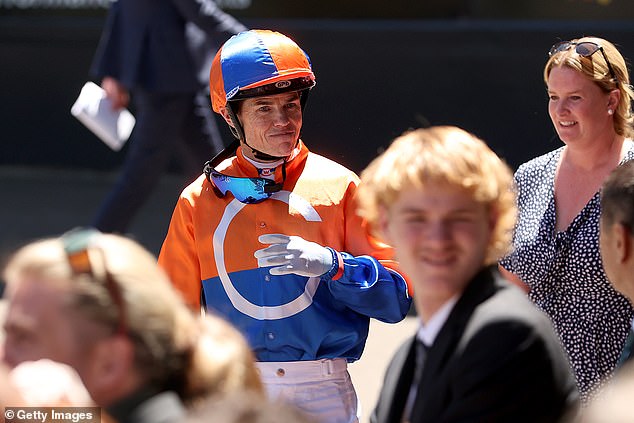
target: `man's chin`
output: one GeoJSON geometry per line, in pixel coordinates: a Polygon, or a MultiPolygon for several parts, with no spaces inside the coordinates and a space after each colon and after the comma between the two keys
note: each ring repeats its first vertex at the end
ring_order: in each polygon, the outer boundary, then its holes
{"type": "Polygon", "coordinates": [[[294,141],[288,141],[290,142],[285,142],[279,143],[277,148],[275,149],[275,153],[274,155],[282,157],[286,157],[292,154],[295,143],[294,141]]]}

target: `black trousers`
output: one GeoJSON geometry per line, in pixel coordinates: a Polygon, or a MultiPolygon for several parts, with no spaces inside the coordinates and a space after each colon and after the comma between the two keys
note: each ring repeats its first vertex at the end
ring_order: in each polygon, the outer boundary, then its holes
{"type": "Polygon", "coordinates": [[[178,93],[174,94],[152,93],[141,90],[134,90],[131,94],[134,104],[136,123],[131,136],[120,176],[102,204],[92,223],[94,227],[104,232],[124,233],[139,210],[150,196],[174,158],[186,179],[185,183],[189,183],[202,173],[203,164],[223,147],[214,117],[204,93],[178,93]]]}

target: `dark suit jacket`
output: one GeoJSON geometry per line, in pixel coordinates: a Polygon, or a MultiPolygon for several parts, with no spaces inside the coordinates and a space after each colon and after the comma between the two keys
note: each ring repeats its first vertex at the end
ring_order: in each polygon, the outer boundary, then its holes
{"type": "Polygon", "coordinates": [[[630,329],[624,348],[619,358],[618,367],[620,367],[631,361],[634,361],[634,329],[630,329]]]}
{"type": "MultiPolygon", "coordinates": [[[[432,346],[428,350],[417,398],[412,411],[411,423],[428,422],[557,422],[569,408],[576,407],[578,396],[576,385],[566,356],[548,318],[532,305],[524,293],[504,280],[492,267],[480,272],[470,283],[454,307],[432,346]]],[[[414,337],[404,343],[396,353],[388,367],[377,405],[371,418],[371,423],[400,423],[403,407],[411,385],[414,359],[414,337]]]]}
{"type": "Polygon", "coordinates": [[[208,46],[209,53],[214,53],[216,48],[232,35],[247,28],[224,12],[211,0],[118,0],[111,4],[102,35],[90,72],[98,79],[108,75],[118,80],[129,90],[140,87],[150,92],[195,92],[200,88],[197,65],[204,61],[204,58],[192,56],[192,50],[195,40],[188,36],[187,26],[193,24],[208,36],[203,45],[208,46]]]}

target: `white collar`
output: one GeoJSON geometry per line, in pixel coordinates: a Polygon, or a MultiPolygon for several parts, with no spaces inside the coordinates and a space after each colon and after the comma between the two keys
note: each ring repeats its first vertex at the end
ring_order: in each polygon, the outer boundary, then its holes
{"type": "Polygon", "coordinates": [[[284,162],[284,159],[281,159],[274,162],[262,162],[254,160],[246,156],[244,156],[246,160],[250,162],[252,164],[258,169],[273,169],[275,168],[284,162]]]}
{"type": "Polygon", "coordinates": [[[417,335],[417,338],[429,347],[432,345],[447,319],[450,313],[458,300],[459,296],[458,294],[444,303],[431,317],[425,325],[421,320],[420,325],[417,335]]]}
{"type": "Polygon", "coordinates": [[[302,148],[302,142],[298,140],[297,146],[293,150],[289,156],[281,159],[274,162],[261,162],[250,158],[243,154],[244,158],[252,164],[258,169],[273,169],[285,162],[289,162],[295,158],[300,152],[302,148]]]}

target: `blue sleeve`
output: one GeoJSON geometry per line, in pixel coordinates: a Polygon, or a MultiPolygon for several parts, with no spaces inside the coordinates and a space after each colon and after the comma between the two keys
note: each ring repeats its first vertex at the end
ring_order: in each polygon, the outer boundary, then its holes
{"type": "Polygon", "coordinates": [[[355,256],[342,252],[340,254],[344,262],[344,269],[343,274],[340,278],[333,280],[338,270],[338,266],[334,265],[332,269],[321,277],[322,282],[328,283],[329,289],[334,298],[351,309],[363,315],[389,323],[395,323],[401,321],[408,313],[411,303],[405,279],[395,271],[384,267],[378,260],[370,256],[355,256]]]}

